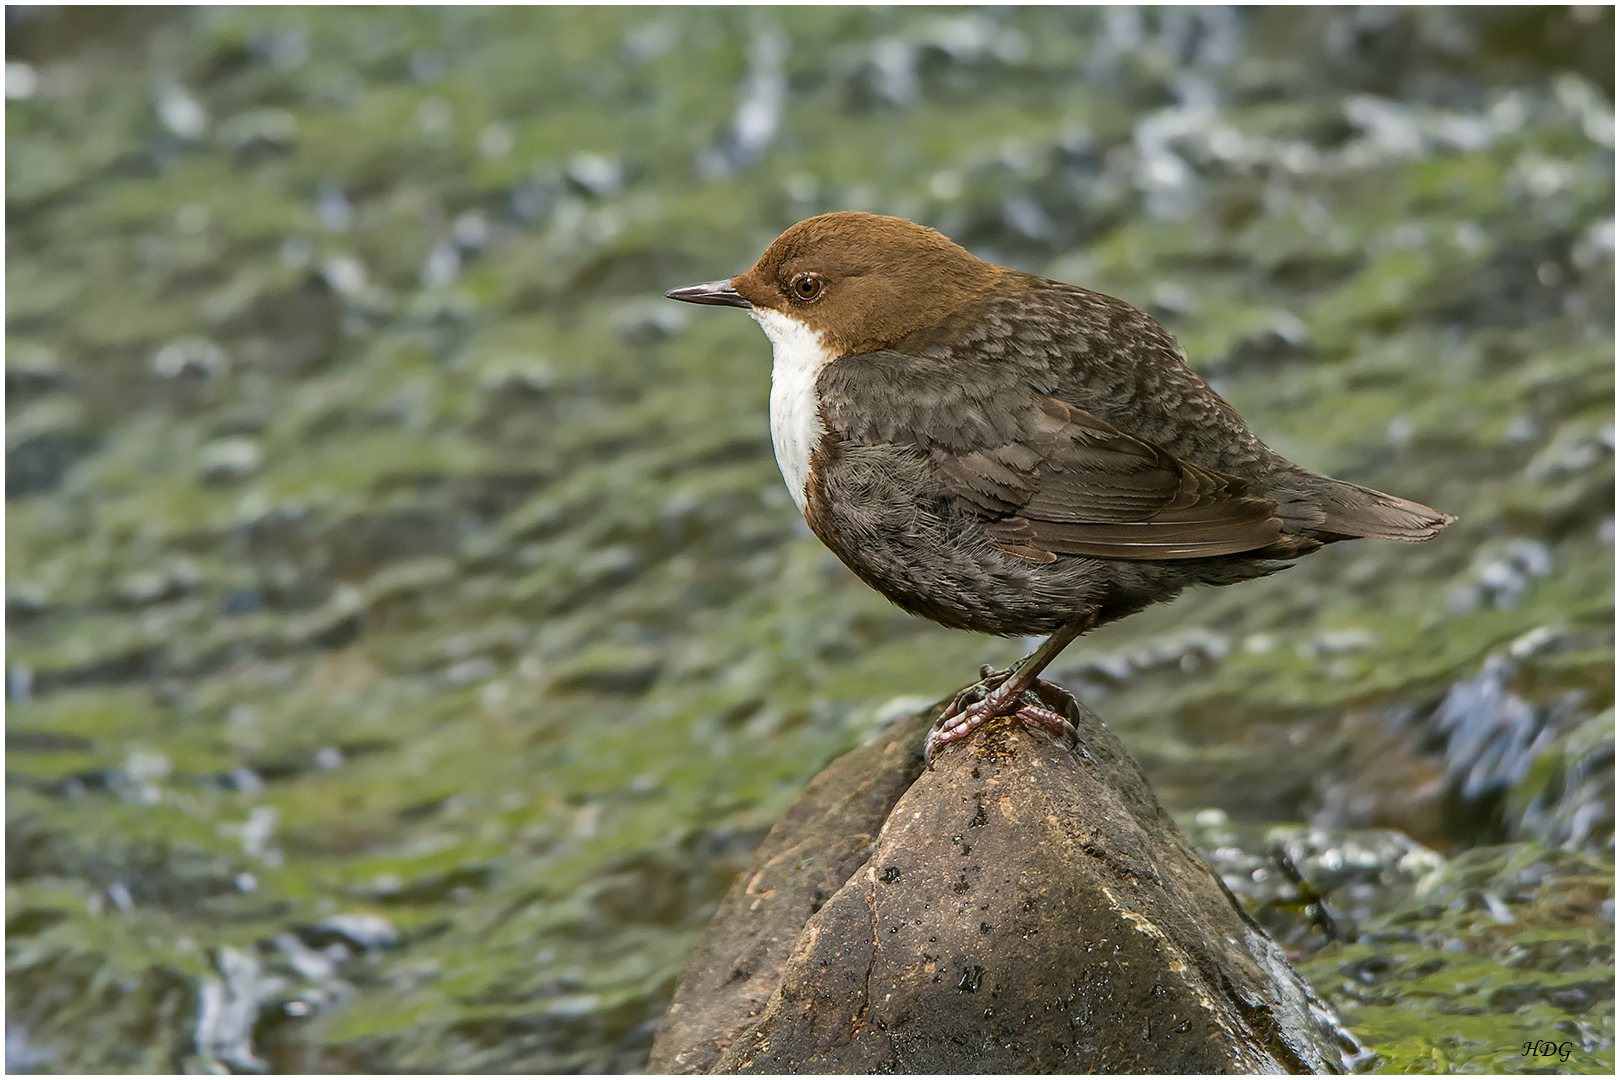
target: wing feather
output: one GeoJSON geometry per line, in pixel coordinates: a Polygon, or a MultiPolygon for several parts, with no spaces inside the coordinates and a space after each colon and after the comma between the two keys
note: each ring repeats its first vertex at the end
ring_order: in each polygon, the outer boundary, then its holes
{"type": "Polygon", "coordinates": [[[936,349],[921,346],[913,353],[897,347],[843,358],[827,366],[818,377],[818,399],[827,428],[856,443],[912,443],[931,455],[947,492],[973,511],[994,541],[1008,554],[1040,564],[1066,554],[1128,560],[1202,558],[1289,545],[1274,501],[1246,494],[1246,481],[1181,459],[1151,440],[1130,435],[1089,411],[1052,396],[1059,388],[1039,352],[996,357],[969,350],[952,352],[948,359],[936,349]]]}
{"type": "Polygon", "coordinates": [[[1038,396],[1031,405],[1036,414],[1023,442],[955,455],[936,450],[935,457],[952,492],[992,517],[983,527],[1003,550],[1029,560],[1036,553],[1065,554],[1130,560],[1200,558],[1257,550],[1277,543],[1283,529],[1272,500],[1245,495],[1246,482],[1178,459],[1157,446],[1125,434],[1087,412],[1052,398],[1038,396]]]}

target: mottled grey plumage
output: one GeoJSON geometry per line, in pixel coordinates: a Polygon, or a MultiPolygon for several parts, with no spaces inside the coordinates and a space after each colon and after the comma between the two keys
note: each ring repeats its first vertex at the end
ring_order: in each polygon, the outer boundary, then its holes
{"type": "Polygon", "coordinates": [[[915,331],[883,351],[839,358],[823,370],[817,383],[828,434],[815,458],[808,516],[817,533],[859,576],[905,609],[950,626],[1004,635],[1052,632],[1085,605],[1096,605],[1098,624],[1130,614],[1196,584],[1222,585],[1270,574],[1324,543],[1354,535],[1429,536],[1449,519],[1409,503],[1307,472],[1271,451],[1195,372],[1165,328],[1125,302],[1068,285],[1010,272],[1002,288],[959,309],[941,324],[915,331]],[[1193,484],[1203,487],[1203,502],[1168,516],[1163,509],[1193,484]],[[1133,552],[1121,533],[1140,532],[1133,552]]]}

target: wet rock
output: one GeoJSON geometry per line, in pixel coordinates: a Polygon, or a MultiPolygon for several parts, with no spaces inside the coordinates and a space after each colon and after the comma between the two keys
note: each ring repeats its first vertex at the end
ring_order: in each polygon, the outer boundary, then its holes
{"type": "Polygon", "coordinates": [[[1270,325],[1251,332],[1236,342],[1227,354],[1212,361],[1211,368],[1218,374],[1227,375],[1237,371],[1279,368],[1309,357],[1312,351],[1306,328],[1296,315],[1280,311],[1273,318],[1270,325]]]}
{"type": "Polygon", "coordinates": [[[1545,739],[1540,737],[1545,725],[1534,707],[1507,688],[1516,671],[1509,659],[1498,655],[1488,658],[1478,676],[1458,682],[1449,691],[1432,721],[1447,737],[1447,762],[1453,782],[1459,786],[1464,797],[1476,798],[1494,788],[1506,788],[1521,779],[1545,739]]]}
{"type": "Polygon", "coordinates": [[[365,614],[363,598],[358,590],[351,586],[343,586],[334,591],[329,601],[319,609],[287,622],[283,632],[285,640],[292,645],[330,649],[342,648],[357,639],[363,631],[365,614]]]}
{"type": "Polygon", "coordinates": [[[41,588],[28,582],[8,582],[6,597],[6,615],[8,619],[19,622],[24,622],[39,617],[48,611],[51,605],[50,596],[41,588]]]}
{"type": "Polygon", "coordinates": [[[1476,558],[1468,578],[1454,587],[1448,598],[1448,606],[1454,613],[1469,612],[1487,602],[1499,609],[1515,607],[1528,595],[1536,579],[1545,577],[1552,571],[1552,555],[1547,543],[1531,540],[1513,540],[1499,546],[1483,549],[1476,558]]]}
{"type": "Polygon", "coordinates": [[[1187,835],[1233,892],[1273,939],[1295,956],[1298,951],[1310,955],[1335,942],[1355,941],[1360,927],[1434,884],[1445,867],[1444,857],[1394,830],[1345,830],[1293,825],[1268,826],[1234,823],[1221,810],[1207,809],[1182,821],[1187,835]]]}
{"type": "Polygon", "coordinates": [[[653,1050],[648,1069],[682,1072],[1097,1072],[1338,1071],[1355,1044],[1288,966],[1281,952],[1247,916],[1158,805],[1138,768],[1095,715],[1083,711],[1078,754],[1011,722],[996,723],[922,773],[917,752],[931,713],[923,712],[832,765],[770,835],[699,942],[653,1050]]]}
{"type": "Polygon", "coordinates": [[[199,1002],[195,1036],[196,1059],[188,1060],[189,1071],[226,1071],[220,1065],[236,1071],[263,1072],[268,1065],[253,1052],[252,1031],[265,999],[280,993],[287,985],[283,978],[263,975],[257,958],[238,949],[226,947],[219,950],[216,960],[218,977],[204,975],[199,984],[199,1002]]]}
{"type": "Polygon", "coordinates": [[[139,571],[128,575],[121,581],[118,592],[119,600],[129,607],[143,607],[183,596],[197,585],[199,578],[197,567],[188,560],[179,560],[172,566],[161,569],[139,571]]]}
{"type": "Polygon", "coordinates": [[[1614,815],[1614,714],[1612,708],[1584,719],[1569,734],[1558,736],[1539,754],[1509,796],[1509,825],[1512,832],[1571,850],[1584,851],[1612,850],[1614,815]]]}
{"type": "Polygon", "coordinates": [[[898,799],[922,771],[920,737],[930,720],[920,712],[853,753],[841,757],[813,780],[802,797],[776,825],[725,899],[694,950],[653,1048],[648,1072],[710,1072],[721,1053],[765,1007],[781,980],[783,968],[803,927],[871,857],[874,837],[898,799]]]}
{"type": "MultiPolygon", "coordinates": [[[[40,1070],[51,1062],[55,1055],[49,1048],[33,1045],[28,1038],[28,1029],[23,1025],[8,1025],[5,1037],[5,1064],[7,1073],[28,1073],[40,1070]]],[[[8,78],[10,73],[8,63],[8,78]]]]}
{"type": "Polygon", "coordinates": [[[257,443],[252,440],[239,438],[213,440],[200,450],[198,457],[198,471],[206,484],[222,486],[238,483],[250,477],[259,470],[262,460],[262,453],[257,443]]]}
{"type": "Polygon", "coordinates": [[[918,48],[914,43],[890,36],[874,42],[843,59],[841,74],[846,108],[855,113],[869,112],[884,106],[903,108],[915,104],[922,94],[918,74],[918,48]]]}
{"type": "Polygon", "coordinates": [[[6,499],[48,494],[56,489],[76,462],[96,448],[98,439],[87,426],[78,402],[56,398],[41,401],[8,422],[6,456],[6,499]]]}
{"type": "Polygon", "coordinates": [[[13,407],[30,402],[41,396],[67,388],[71,381],[67,372],[63,370],[57,353],[50,349],[35,345],[14,345],[9,348],[5,373],[5,391],[7,400],[13,407]]]}
{"type": "Polygon", "coordinates": [[[1310,817],[1320,827],[1394,827],[1439,850],[1509,838],[1592,852],[1612,850],[1613,709],[1596,709],[1592,688],[1567,675],[1568,658],[1591,646],[1593,639],[1545,624],[1520,636],[1503,651],[1487,656],[1477,672],[1457,680],[1433,704],[1420,708],[1398,705],[1346,712],[1337,734],[1348,750],[1318,781],[1318,807],[1310,817]]]}
{"type": "Polygon", "coordinates": [[[920,37],[925,56],[937,62],[971,65],[997,63],[1013,67],[1028,59],[1030,46],[1026,37],[1016,29],[999,25],[997,20],[977,12],[959,17],[940,19],[924,29],[920,37]]]}
{"type": "Polygon", "coordinates": [[[623,185],[623,169],[619,162],[600,155],[582,152],[571,157],[564,171],[565,178],[581,193],[601,197],[617,194],[623,185]]]}
{"type": "Polygon", "coordinates": [[[220,126],[218,137],[239,162],[250,165],[292,149],[297,140],[297,123],[293,115],[281,109],[262,108],[249,110],[226,121],[220,126]]]}
{"type": "Polygon", "coordinates": [[[1356,939],[1302,960],[1299,968],[1354,1025],[1363,1008],[1389,1019],[1393,1033],[1364,1068],[1378,1072],[1418,1071],[1433,1060],[1428,1051],[1408,1052],[1403,1045],[1412,1033],[1426,1030],[1442,1015],[1490,1016],[1487,1035],[1460,1041],[1450,1061],[1453,1071],[1506,1072],[1527,1071],[1517,1045],[1548,1030],[1567,1034],[1573,1055],[1567,1071],[1605,1073],[1613,1070],[1602,1057],[1613,1044],[1604,1019],[1575,1020],[1599,1001],[1613,1000],[1612,869],[1610,860],[1551,850],[1529,843],[1470,850],[1449,861],[1424,856],[1433,867],[1408,884],[1392,879],[1372,905],[1381,912],[1363,924],[1356,939]],[[1468,933],[1469,926],[1489,926],[1489,934],[1468,933]]]}
{"type": "Polygon", "coordinates": [[[1590,430],[1575,429],[1572,425],[1558,433],[1557,437],[1529,463],[1523,472],[1527,479],[1538,482],[1555,481],[1591,468],[1613,457],[1615,445],[1615,434],[1612,425],[1590,430]]]}
{"type": "Polygon", "coordinates": [[[158,87],[154,94],[154,102],[159,119],[172,134],[183,140],[196,140],[206,133],[209,122],[208,111],[186,90],[177,84],[158,87]]]}
{"type": "Polygon", "coordinates": [[[399,934],[392,923],[380,916],[362,913],[333,915],[316,923],[311,936],[318,938],[311,943],[324,946],[331,944],[333,939],[340,939],[366,950],[391,948],[399,942],[399,934]]]}

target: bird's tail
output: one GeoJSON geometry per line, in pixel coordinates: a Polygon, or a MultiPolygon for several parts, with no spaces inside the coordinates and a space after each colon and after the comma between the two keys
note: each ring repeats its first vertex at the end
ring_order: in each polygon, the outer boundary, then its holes
{"type": "Polygon", "coordinates": [[[1456,516],[1427,506],[1341,481],[1328,479],[1320,495],[1324,520],[1319,528],[1324,532],[1352,538],[1367,537],[1414,543],[1433,539],[1448,525],[1457,520],[1456,516]]]}

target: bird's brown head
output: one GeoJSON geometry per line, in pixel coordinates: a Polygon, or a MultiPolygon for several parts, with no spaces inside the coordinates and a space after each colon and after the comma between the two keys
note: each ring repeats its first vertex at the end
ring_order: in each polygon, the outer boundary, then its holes
{"type": "Polygon", "coordinates": [[[856,212],[838,212],[815,217],[792,226],[777,238],[751,269],[727,282],[672,291],[669,297],[703,303],[725,303],[775,311],[808,326],[833,356],[867,352],[890,346],[913,331],[940,323],[947,315],[994,285],[1007,270],[985,263],[934,230],[900,218],[856,212]]]}

